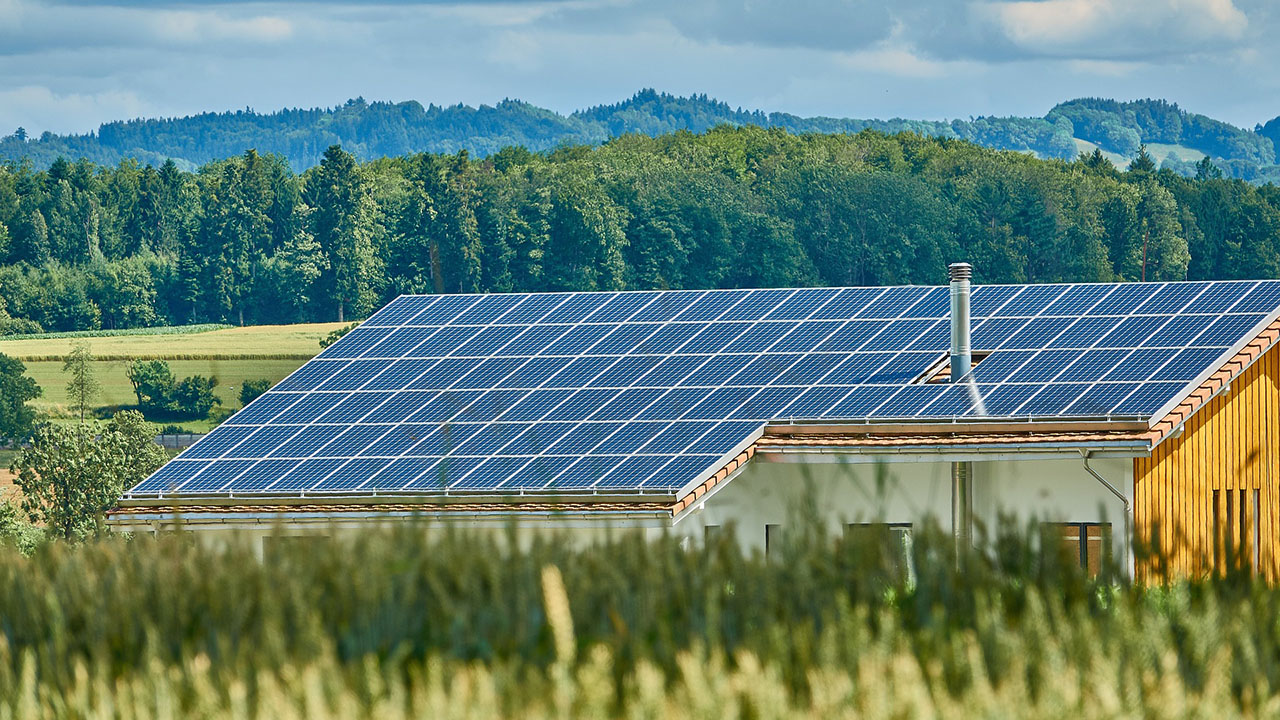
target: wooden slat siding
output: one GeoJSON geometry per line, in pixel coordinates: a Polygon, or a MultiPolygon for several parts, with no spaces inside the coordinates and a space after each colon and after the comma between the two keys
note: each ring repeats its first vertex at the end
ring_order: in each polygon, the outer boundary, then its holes
{"type": "MultiPolygon", "coordinates": [[[[1181,436],[1166,438],[1156,446],[1150,456],[1134,459],[1135,529],[1145,542],[1158,541],[1172,573],[1194,575],[1209,572],[1218,565],[1214,558],[1215,536],[1242,550],[1251,545],[1255,523],[1260,535],[1259,559],[1261,572],[1270,580],[1280,580],[1280,436],[1280,345],[1271,345],[1254,364],[1232,379],[1239,366],[1220,379],[1230,382],[1230,389],[1199,405],[1185,422],[1181,436]],[[1222,529],[1213,526],[1212,490],[1220,490],[1218,513],[1222,529]],[[1259,490],[1259,514],[1255,517],[1252,505],[1253,491],[1259,490]],[[1226,492],[1232,492],[1232,517],[1226,517],[1226,492]],[[1244,510],[1245,528],[1240,527],[1241,502],[1244,510]]],[[[1138,568],[1139,578],[1153,579],[1153,567],[1138,568]]]]}

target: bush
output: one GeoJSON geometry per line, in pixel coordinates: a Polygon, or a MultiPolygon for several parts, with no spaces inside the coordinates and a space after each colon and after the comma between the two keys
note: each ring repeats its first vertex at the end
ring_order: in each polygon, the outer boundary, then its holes
{"type": "Polygon", "coordinates": [[[247,405],[270,389],[272,382],[268,379],[263,378],[255,380],[247,380],[243,382],[239,395],[239,397],[242,407],[247,405]]]}
{"type": "Polygon", "coordinates": [[[139,406],[143,411],[155,416],[173,416],[195,418],[206,418],[214,406],[222,403],[215,393],[217,377],[190,376],[176,382],[166,361],[160,360],[134,360],[127,369],[127,375],[134,388],[139,406]]]}
{"type": "Polygon", "coordinates": [[[172,392],[170,404],[172,411],[180,415],[201,418],[207,417],[214,406],[220,404],[221,400],[214,393],[218,382],[216,377],[205,377],[197,375],[187,377],[178,382],[172,392]]]}

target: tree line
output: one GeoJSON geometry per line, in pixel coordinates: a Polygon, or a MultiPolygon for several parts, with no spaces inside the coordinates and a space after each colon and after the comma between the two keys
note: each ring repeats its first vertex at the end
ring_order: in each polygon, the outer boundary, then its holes
{"type": "Polygon", "coordinates": [[[1224,178],[1213,162],[1203,161],[1192,178],[1162,169],[1140,148],[1128,171],[1119,172],[1099,153],[1052,161],[914,133],[792,134],[780,129],[718,127],[701,134],[627,135],[598,146],[567,146],[539,153],[512,146],[485,157],[426,153],[362,162],[339,146],[327,148],[319,165],[297,175],[282,157],[251,151],[186,172],[169,161],[157,167],[126,160],[112,167],[60,159],[43,171],[21,163],[0,167],[0,332],[64,331],[217,321],[248,324],[344,320],[363,316],[400,293],[426,293],[939,283],[948,261],[972,261],[979,282],[1121,281],[1280,277],[1280,189],[1224,178]]]}
{"type": "MultiPolygon", "coordinates": [[[[359,97],[332,108],[290,109],[261,113],[248,109],[175,118],[154,118],[107,122],[87,134],[30,136],[23,127],[0,139],[0,160],[28,160],[43,170],[59,157],[85,158],[112,165],[127,157],[158,165],[172,157],[183,170],[241,154],[247,149],[283,156],[297,173],[320,163],[326,148],[337,143],[362,160],[426,152],[453,154],[461,150],[483,157],[512,145],[536,151],[551,150],[566,144],[595,144],[627,134],[661,135],[684,130],[702,132],[721,125],[781,128],[793,133],[855,133],[868,129],[887,133],[912,132],[926,136],[966,140],[997,149],[1030,152],[1042,157],[1071,159],[1078,153],[1077,140],[1086,141],[1128,160],[1142,143],[1180,145],[1210,155],[1227,176],[1263,182],[1280,178],[1275,149],[1280,139],[1280,117],[1250,130],[1184,110],[1166,100],[1119,101],[1088,97],[1060,103],[1042,117],[1008,117],[986,116],[942,120],[811,117],[736,108],[703,94],[683,97],[646,89],[623,101],[585,109],[566,115],[511,98],[493,105],[424,106],[417,102],[368,102],[359,97]]],[[[1163,148],[1155,160],[1185,175],[1195,171],[1179,154],[1163,148]]]]}

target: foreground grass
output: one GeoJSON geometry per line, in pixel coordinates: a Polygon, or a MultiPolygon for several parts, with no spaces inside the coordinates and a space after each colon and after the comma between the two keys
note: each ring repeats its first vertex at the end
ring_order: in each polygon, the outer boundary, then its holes
{"type": "Polygon", "coordinates": [[[1000,539],[1000,561],[969,556],[960,572],[944,538],[925,532],[915,545],[916,582],[903,581],[877,547],[793,531],[774,558],[744,553],[726,539],[703,548],[627,535],[577,551],[564,542],[515,542],[505,538],[447,534],[428,541],[422,527],[406,526],[395,532],[366,534],[344,540],[273,543],[263,562],[248,543],[212,550],[178,535],[78,546],[49,545],[30,558],[0,553],[0,717],[225,718],[906,717],[1242,717],[1280,713],[1280,592],[1238,578],[1147,589],[1091,581],[1056,557],[1042,558],[1014,536],[1000,539]]]}

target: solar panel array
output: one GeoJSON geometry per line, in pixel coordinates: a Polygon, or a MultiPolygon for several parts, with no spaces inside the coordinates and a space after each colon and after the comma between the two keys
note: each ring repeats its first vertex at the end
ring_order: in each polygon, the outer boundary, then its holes
{"type": "MultiPolygon", "coordinates": [[[[360,493],[640,491],[671,494],[721,464],[769,420],[975,417],[981,413],[964,385],[920,383],[921,375],[937,365],[949,348],[948,287],[851,288],[401,296],[132,490],[130,495],[360,493]]],[[[1280,281],[1123,284],[978,286],[972,295],[973,347],[990,353],[972,373],[988,417],[1151,416],[1184,391],[1280,306],[1280,281]]]]}

